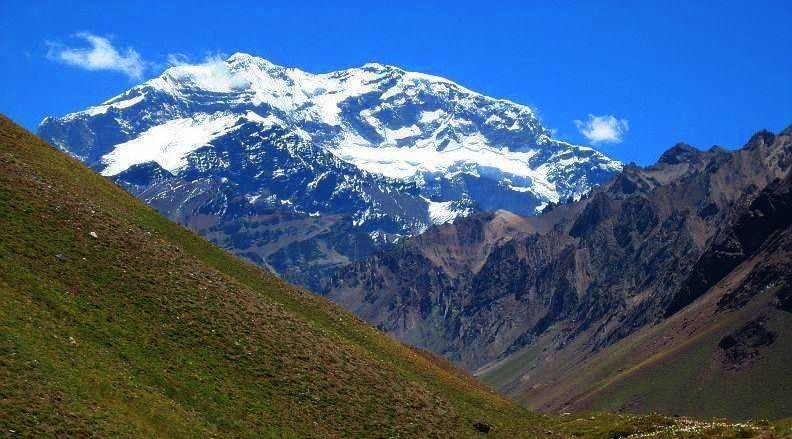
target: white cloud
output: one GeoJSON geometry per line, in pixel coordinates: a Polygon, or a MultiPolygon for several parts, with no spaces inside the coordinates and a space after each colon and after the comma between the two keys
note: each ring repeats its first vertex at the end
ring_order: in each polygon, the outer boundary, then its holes
{"type": "Polygon", "coordinates": [[[141,79],[147,64],[135,49],[129,48],[120,51],[113,46],[108,38],[84,32],[74,35],[88,43],[89,47],[71,47],[55,42],[48,42],[49,49],[47,55],[50,59],[70,65],[92,71],[104,70],[121,72],[132,79],[141,79]]]}
{"type": "Polygon", "coordinates": [[[175,68],[169,72],[174,77],[180,80],[193,82],[202,89],[220,92],[227,92],[245,88],[249,86],[250,82],[239,73],[230,71],[228,63],[224,61],[225,55],[216,54],[206,57],[202,63],[198,64],[189,64],[187,57],[177,56],[175,57],[169,56],[169,63],[175,68]]]}
{"type": "Polygon", "coordinates": [[[596,116],[589,113],[587,121],[575,120],[574,122],[581,134],[587,138],[592,144],[603,143],[620,143],[629,130],[629,125],[627,119],[618,119],[612,115],[596,116]]]}
{"type": "Polygon", "coordinates": [[[182,53],[172,53],[167,55],[167,61],[166,63],[168,67],[178,66],[185,65],[189,64],[190,61],[188,56],[182,53]]]}

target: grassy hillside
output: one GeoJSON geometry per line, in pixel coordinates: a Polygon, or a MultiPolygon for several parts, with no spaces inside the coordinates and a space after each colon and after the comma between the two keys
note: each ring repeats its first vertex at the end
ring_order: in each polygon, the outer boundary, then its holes
{"type": "Polygon", "coordinates": [[[521,409],[435,357],[397,343],[328,302],[293,287],[232,256],[189,231],[171,223],[100,176],[40,141],[7,119],[0,116],[0,436],[247,437],[475,437],[487,434],[492,437],[622,437],[643,431],[663,436],[681,428],[697,431],[689,436],[783,434],[783,427],[694,423],[655,416],[641,417],[600,414],[581,416],[540,416],[521,409]]]}

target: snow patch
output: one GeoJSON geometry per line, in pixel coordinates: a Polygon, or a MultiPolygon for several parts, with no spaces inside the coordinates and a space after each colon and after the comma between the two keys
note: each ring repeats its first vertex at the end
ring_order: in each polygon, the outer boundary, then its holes
{"type": "Polygon", "coordinates": [[[149,129],[136,138],[118,145],[109,153],[102,157],[102,161],[106,166],[101,174],[107,176],[116,175],[134,165],[150,162],[156,162],[164,169],[173,172],[186,165],[186,155],[209,143],[213,139],[224,134],[232,129],[239,116],[225,113],[217,113],[212,115],[202,114],[189,118],[175,119],[149,129]]]}
{"type": "Polygon", "coordinates": [[[123,109],[131,107],[139,103],[144,100],[145,96],[141,94],[128,99],[121,100],[117,100],[120,96],[115,97],[107,101],[101,105],[89,107],[88,109],[75,113],[66,116],[66,119],[71,119],[79,115],[92,116],[96,116],[104,114],[111,108],[119,109],[123,109]]]}
{"type": "Polygon", "coordinates": [[[393,130],[389,129],[385,129],[384,131],[385,143],[393,142],[407,138],[413,137],[417,136],[421,134],[421,130],[415,125],[412,125],[407,127],[403,127],[393,130]]]}
{"type": "Polygon", "coordinates": [[[218,92],[229,92],[246,88],[250,86],[250,81],[242,74],[232,71],[228,63],[218,58],[212,58],[201,64],[195,65],[189,65],[187,64],[169,68],[163,76],[190,87],[194,87],[209,91],[218,92]]]}
{"type": "Polygon", "coordinates": [[[439,120],[445,117],[447,115],[443,110],[440,109],[432,111],[426,111],[422,112],[419,122],[423,124],[430,124],[439,120]]]}
{"type": "Polygon", "coordinates": [[[506,148],[493,148],[481,134],[475,133],[461,139],[460,143],[450,143],[442,150],[438,150],[432,140],[418,140],[413,146],[370,146],[352,141],[341,142],[332,152],[340,158],[366,171],[396,179],[407,180],[418,180],[424,175],[451,175],[462,172],[478,176],[484,176],[498,180],[509,178],[516,190],[532,191],[541,197],[552,200],[557,200],[556,186],[550,181],[547,167],[531,168],[530,159],[538,153],[534,150],[520,151],[511,151],[506,148]]]}
{"type": "Polygon", "coordinates": [[[427,209],[431,222],[438,225],[447,223],[452,221],[459,216],[467,216],[470,212],[468,209],[458,210],[453,209],[453,201],[435,202],[427,200],[428,204],[427,209]]]}

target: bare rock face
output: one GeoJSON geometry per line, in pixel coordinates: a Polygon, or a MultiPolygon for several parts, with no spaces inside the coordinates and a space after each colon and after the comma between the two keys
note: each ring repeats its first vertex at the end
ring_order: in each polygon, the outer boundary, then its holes
{"type": "Polygon", "coordinates": [[[738,330],[733,333],[728,335],[721,340],[718,345],[722,353],[722,357],[723,367],[729,369],[738,369],[759,355],[761,348],[773,344],[777,338],[777,334],[767,328],[765,323],[767,317],[761,317],[748,323],[738,330]]]}
{"type": "MultiPolygon", "coordinates": [[[[761,131],[740,150],[730,152],[718,147],[705,152],[680,143],[664,153],[657,164],[644,168],[628,165],[612,181],[575,202],[550,206],[538,217],[519,217],[503,212],[474,215],[436,228],[338,271],[322,290],[323,294],[403,341],[435,351],[470,370],[496,376],[498,368],[522,354],[530,357],[509,380],[495,382],[503,390],[521,398],[530,386],[550,386],[537,371],[561,358],[579,364],[642,328],[667,320],[706,294],[715,284],[739,266],[757,256],[780,234],[788,233],[790,217],[790,164],[792,160],[792,139],[787,131],[778,135],[761,131]]],[[[789,272],[780,264],[767,262],[754,273],[754,284],[735,286],[719,300],[720,309],[742,308],[772,279],[783,286],[774,300],[779,309],[789,309],[789,272]]],[[[755,346],[753,338],[738,334],[724,340],[725,351],[741,356],[739,346],[755,346]]],[[[761,337],[759,346],[773,336],[761,337]]]]}

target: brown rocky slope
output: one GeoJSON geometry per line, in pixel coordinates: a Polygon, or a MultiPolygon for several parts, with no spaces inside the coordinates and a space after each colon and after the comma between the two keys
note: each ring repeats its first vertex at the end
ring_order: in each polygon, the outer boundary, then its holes
{"type": "Polygon", "coordinates": [[[792,146],[792,128],[777,135],[766,131],[755,134],[743,148],[731,152],[718,147],[705,152],[680,143],[663,154],[657,164],[644,168],[632,165],[607,184],[577,202],[552,207],[536,218],[517,217],[506,212],[479,215],[437,228],[339,272],[323,291],[325,295],[405,342],[438,352],[531,407],[553,409],[564,407],[680,411],[704,415],[744,417],[792,415],[788,398],[792,374],[789,339],[783,335],[792,332],[787,303],[789,286],[788,191],[792,146]],[[662,389],[648,389],[636,374],[628,384],[623,374],[634,372],[641,359],[650,362],[662,389]],[[683,341],[701,337],[694,362],[674,362],[683,341]],[[699,403],[729,394],[745,404],[699,403]],[[685,393],[690,401],[680,406],[667,392],[685,393]],[[729,389],[715,383],[722,374],[721,384],[731,381],[740,385],[729,389]],[[608,392],[620,383],[620,398],[608,392]],[[693,385],[702,392],[681,392],[693,385]],[[652,355],[668,355],[664,364],[652,355]]]}

